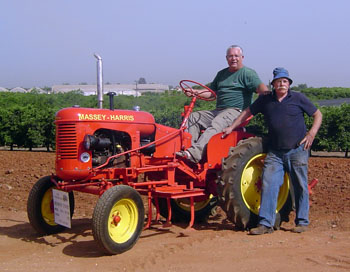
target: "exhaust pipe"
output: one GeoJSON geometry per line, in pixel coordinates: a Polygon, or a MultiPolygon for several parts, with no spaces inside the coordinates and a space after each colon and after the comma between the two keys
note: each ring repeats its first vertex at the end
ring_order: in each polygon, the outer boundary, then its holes
{"type": "Polygon", "coordinates": [[[94,55],[97,60],[97,90],[98,104],[98,108],[102,109],[103,107],[103,81],[102,64],[102,59],[99,55],[95,53],[94,55]]]}

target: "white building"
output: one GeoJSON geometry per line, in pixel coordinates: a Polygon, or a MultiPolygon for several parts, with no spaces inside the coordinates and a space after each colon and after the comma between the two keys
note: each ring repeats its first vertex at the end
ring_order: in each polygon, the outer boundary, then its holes
{"type": "Polygon", "coordinates": [[[14,92],[27,93],[27,90],[23,89],[25,88],[17,87],[16,87],[12,89],[11,88],[10,92],[14,92]]]}
{"type": "Polygon", "coordinates": [[[44,90],[38,87],[35,87],[28,89],[27,92],[36,91],[38,93],[43,94],[41,93],[46,93],[44,90]]]}
{"type": "Polygon", "coordinates": [[[8,92],[9,90],[5,88],[1,87],[0,88],[0,92],[8,92]]]}
{"type": "MultiPolygon", "coordinates": [[[[169,86],[160,84],[105,84],[103,88],[104,94],[106,94],[109,92],[114,92],[118,95],[128,95],[139,96],[143,94],[141,93],[148,92],[152,92],[161,93],[165,91],[169,90],[169,86]]],[[[86,95],[97,95],[97,85],[55,85],[51,87],[53,93],[66,92],[75,91],[73,90],[78,90],[82,91],[86,95]]]]}

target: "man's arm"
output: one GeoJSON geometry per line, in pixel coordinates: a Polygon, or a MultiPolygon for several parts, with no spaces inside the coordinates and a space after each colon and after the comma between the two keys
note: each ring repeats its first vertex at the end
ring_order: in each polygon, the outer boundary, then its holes
{"type": "Polygon", "coordinates": [[[259,84],[256,90],[256,92],[260,95],[265,95],[270,93],[271,92],[264,83],[260,83],[262,84],[259,84]]]}
{"type": "Polygon", "coordinates": [[[305,150],[310,148],[317,133],[321,125],[322,121],[322,114],[318,108],[315,113],[312,115],[313,119],[313,124],[311,128],[307,133],[306,135],[300,143],[300,145],[304,143],[305,143],[304,150],[305,148],[305,150]]]}
{"type": "Polygon", "coordinates": [[[251,115],[251,112],[249,107],[247,107],[234,121],[231,125],[223,129],[223,133],[222,138],[224,138],[228,135],[243,122],[251,115]]]}

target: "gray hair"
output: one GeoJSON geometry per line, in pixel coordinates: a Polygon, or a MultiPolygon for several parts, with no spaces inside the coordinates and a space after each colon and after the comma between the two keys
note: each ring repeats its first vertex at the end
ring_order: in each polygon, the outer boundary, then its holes
{"type": "Polygon", "coordinates": [[[226,51],[226,55],[227,55],[229,50],[235,48],[239,48],[241,52],[242,57],[243,55],[243,50],[241,46],[237,45],[231,45],[226,51]]]}

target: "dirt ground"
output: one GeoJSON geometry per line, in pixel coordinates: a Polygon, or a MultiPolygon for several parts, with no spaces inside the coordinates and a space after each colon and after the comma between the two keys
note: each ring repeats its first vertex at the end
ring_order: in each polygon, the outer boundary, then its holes
{"type": "Polygon", "coordinates": [[[54,153],[19,151],[0,151],[0,271],[7,271],[136,271],[274,271],[350,271],[350,159],[331,157],[310,157],[309,180],[316,178],[320,181],[313,190],[310,214],[311,220],[309,231],[301,234],[295,234],[288,231],[293,227],[292,223],[283,224],[282,229],[273,233],[260,236],[250,236],[243,232],[233,230],[233,225],[226,221],[225,215],[220,210],[216,217],[209,218],[208,222],[198,225],[192,230],[187,230],[185,225],[174,225],[167,229],[156,226],[142,232],[140,239],[132,249],[120,255],[106,256],[99,252],[93,239],[91,227],[91,215],[98,197],[75,192],[76,206],[71,228],[60,234],[40,237],[36,234],[28,222],[26,211],[27,198],[32,185],[41,177],[54,172],[54,153]]]}

